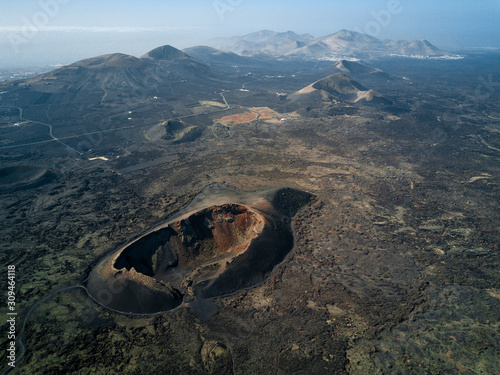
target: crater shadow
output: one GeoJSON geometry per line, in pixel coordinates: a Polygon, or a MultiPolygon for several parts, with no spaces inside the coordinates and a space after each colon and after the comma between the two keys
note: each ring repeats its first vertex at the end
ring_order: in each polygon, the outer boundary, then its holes
{"type": "Polygon", "coordinates": [[[0,168],[0,192],[12,192],[40,186],[51,181],[55,178],[55,174],[47,169],[42,167],[26,165],[21,165],[17,166],[12,166],[0,168]]]}

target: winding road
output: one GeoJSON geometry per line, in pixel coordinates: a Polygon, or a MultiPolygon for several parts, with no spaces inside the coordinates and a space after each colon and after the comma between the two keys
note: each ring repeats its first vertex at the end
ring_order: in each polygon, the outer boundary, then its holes
{"type": "Polygon", "coordinates": [[[23,110],[21,107],[13,106],[0,106],[0,109],[6,108],[14,108],[19,110],[19,121],[25,121],[46,126],[49,128],[49,136],[52,138],[49,140],[42,141],[20,144],[21,145],[4,146],[0,147],[0,149],[6,149],[26,146],[47,143],[56,141],[60,143],[66,147],[83,156],[83,154],[70,146],[61,141],[61,139],[71,138],[70,137],[62,138],[58,138],[53,135],[53,125],[34,120],[30,120],[23,117],[23,110]]]}
{"type": "MultiPolygon", "coordinates": [[[[110,129],[93,131],[71,136],[59,137],[54,136],[53,131],[53,125],[39,121],[27,119],[23,117],[23,108],[16,106],[0,106],[0,109],[7,109],[14,108],[19,110],[19,121],[27,121],[49,127],[49,135],[52,139],[41,141],[24,143],[15,145],[5,146],[1,146],[0,150],[5,149],[10,149],[29,146],[54,142],[58,142],[81,156],[86,154],[77,150],[62,141],[64,140],[77,138],[85,136],[98,134],[107,133],[140,127],[147,126],[147,124],[135,125],[110,129]]],[[[228,90],[223,90],[218,94],[221,96],[226,107],[216,111],[210,111],[199,114],[193,114],[182,116],[177,116],[166,120],[181,119],[227,111],[233,108],[231,106],[228,102],[225,94],[243,89],[246,90],[246,85],[252,82],[260,81],[272,78],[274,77],[264,78],[257,78],[243,83],[240,88],[228,90]]],[[[172,93],[175,95],[171,86],[169,85],[172,90],[172,93]]]]}

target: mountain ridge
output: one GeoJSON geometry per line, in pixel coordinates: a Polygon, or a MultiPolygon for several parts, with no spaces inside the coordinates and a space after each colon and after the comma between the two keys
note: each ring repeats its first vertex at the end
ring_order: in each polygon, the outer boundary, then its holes
{"type": "Polygon", "coordinates": [[[206,45],[222,50],[244,56],[252,56],[264,54],[275,57],[284,56],[300,58],[332,59],[339,59],[343,57],[368,58],[389,55],[414,56],[426,56],[430,57],[447,56],[447,52],[441,50],[426,40],[413,40],[415,41],[381,39],[354,31],[343,29],[335,33],[315,38],[308,34],[297,34],[292,31],[282,32],[275,32],[268,30],[264,30],[241,36],[226,38],[217,38],[207,42],[206,45]]]}

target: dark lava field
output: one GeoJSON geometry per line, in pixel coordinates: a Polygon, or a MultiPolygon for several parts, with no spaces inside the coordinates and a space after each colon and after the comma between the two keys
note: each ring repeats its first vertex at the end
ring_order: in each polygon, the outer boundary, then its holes
{"type": "MultiPolygon", "coordinates": [[[[0,218],[1,264],[16,266],[18,337],[17,365],[9,374],[495,374],[500,370],[500,55],[492,53],[467,54],[463,60],[415,60],[396,57],[357,62],[250,59],[237,63],[195,58],[166,45],[139,58],[118,54],[84,60],[32,78],[0,82],[0,218]]],[[[7,335],[2,335],[2,348],[7,344],[7,335]]]]}

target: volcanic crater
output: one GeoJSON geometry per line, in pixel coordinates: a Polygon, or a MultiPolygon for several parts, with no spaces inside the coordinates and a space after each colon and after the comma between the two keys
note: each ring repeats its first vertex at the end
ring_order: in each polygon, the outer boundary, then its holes
{"type": "MultiPolygon", "coordinates": [[[[220,196],[208,205],[202,202],[167,222],[154,228],[101,260],[90,273],[87,288],[89,293],[97,302],[118,312],[140,314],[148,314],[166,311],[176,308],[184,302],[223,296],[262,282],[275,266],[281,262],[293,247],[294,239],[290,221],[300,208],[310,202],[313,196],[308,193],[288,188],[253,194],[251,198],[242,196],[234,202],[234,195],[225,201],[220,196]]],[[[205,197],[204,202],[211,201],[205,197]]]]}
{"type": "Polygon", "coordinates": [[[19,165],[17,166],[12,166],[0,168],[0,191],[8,191],[8,192],[39,186],[52,180],[56,176],[52,172],[45,168],[36,166],[26,165],[19,165]]]}

